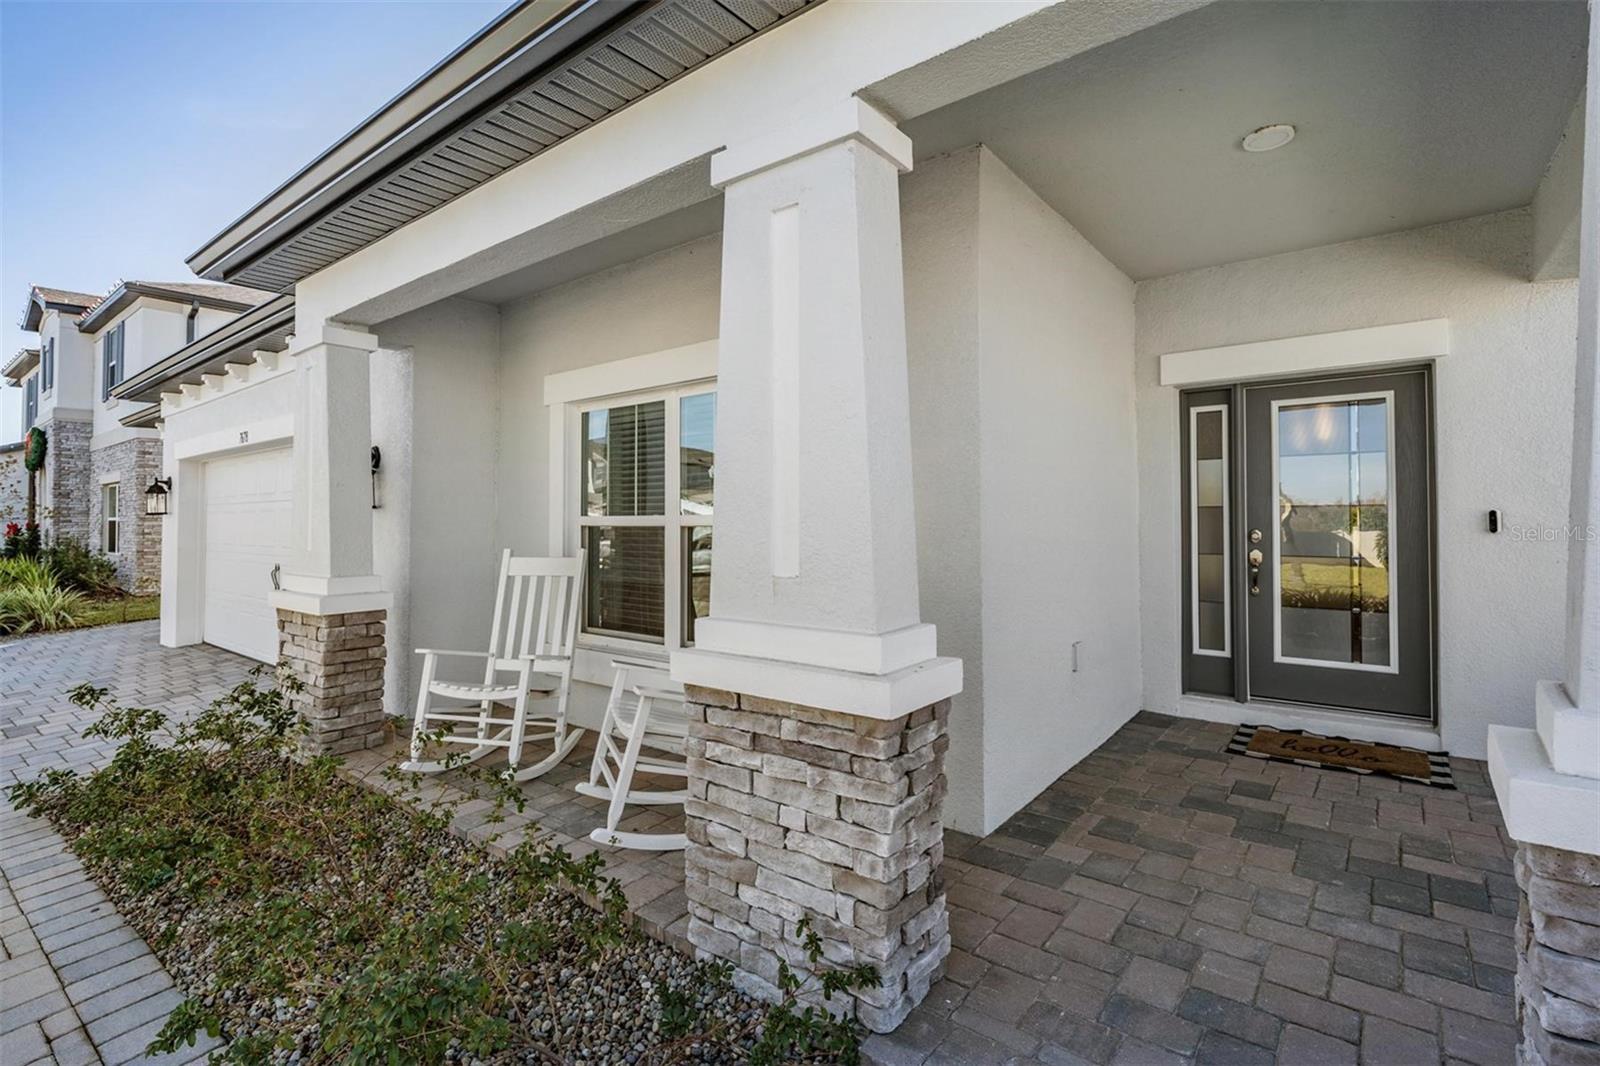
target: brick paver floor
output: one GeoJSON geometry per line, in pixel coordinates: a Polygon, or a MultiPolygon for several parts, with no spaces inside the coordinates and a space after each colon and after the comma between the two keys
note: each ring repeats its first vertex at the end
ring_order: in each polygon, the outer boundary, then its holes
{"type": "Polygon", "coordinates": [[[1507,839],[1481,762],[1452,760],[1459,792],[1222,754],[1232,728],[1142,713],[994,833],[981,841],[948,832],[946,871],[954,943],[946,978],[895,1034],[869,1040],[870,1058],[883,1063],[1216,1064],[1247,1066],[1255,1063],[1509,1066],[1514,1060],[1512,931],[1517,902],[1507,839]]]}
{"type": "MultiPolygon", "coordinates": [[[[1509,845],[1481,762],[1452,760],[1458,791],[1225,755],[1230,727],[1142,713],[993,834],[980,840],[948,832],[945,871],[954,944],[946,977],[896,1033],[867,1041],[867,1061],[885,1064],[1283,1064],[1357,1063],[1384,1066],[1508,1066],[1514,1061],[1512,928],[1517,903],[1509,845]]],[[[247,663],[209,648],[161,651],[151,623],[58,638],[27,668],[10,660],[16,645],[0,646],[0,728],[23,727],[4,742],[7,772],[95,761],[106,753],[71,741],[83,721],[53,693],[83,678],[111,686],[128,701],[193,711],[238,679],[247,663]]],[[[486,823],[487,802],[467,800],[456,812],[461,833],[508,844],[536,832],[584,853],[603,804],[570,791],[587,772],[587,743],[543,779],[523,786],[529,809],[503,823],[486,823]]],[[[681,855],[601,849],[652,934],[680,943],[685,914],[681,855]]],[[[398,744],[351,759],[351,771],[386,789],[376,770],[399,755],[398,744]]],[[[37,967],[7,961],[4,978],[32,982],[34,1000],[57,993],[37,967]]],[[[681,816],[648,809],[635,812],[627,829],[677,829],[681,816]]],[[[16,928],[12,900],[0,898],[0,933],[16,928]]],[[[44,1039],[67,1023],[58,1008],[50,1025],[30,1018],[44,1039]]],[[[58,964],[68,1001],[83,976],[58,964]]],[[[455,792],[448,776],[427,784],[425,797],[455,792]]],[[[34,862],[54,856],[45,840],[34,862]]]]}
{"type": "MultiPolygon", "coordinates": [[[[182,1063],[203,1059],[216,1042],[205,1040],[166,1057],[144,1058],[143,1050],[182,996],[143,940],[125,923],[52,827],[0,804],[0,1028],[0,1062],[7,1066],[52,1062],[61,1064],[182,1063]]],[[[29,638],[0,646],[0,785],[31,779],[53,767],[87,768],[103,764],[113,753],[110,743],[81,736],[94,716],[73,706],[64,694],[84,680],[110,689],[123,705],[157,707],[175,718],[196,712],[243,678],[250,662],[206,645],[176,650],[159,647],[159,624],[152,621],[29,638]]]]}

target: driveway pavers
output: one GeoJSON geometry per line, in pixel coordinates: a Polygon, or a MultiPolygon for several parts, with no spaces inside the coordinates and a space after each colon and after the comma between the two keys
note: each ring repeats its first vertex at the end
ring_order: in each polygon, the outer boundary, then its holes
{"type": "MultiPolygon", "coordinates": [[[[0,805],[0,992],[0,1062],[6,1066],[144,1063],[178,1064],[202,1060],[218,1043],[207,1038],[174,1054],[147,1058],[142,1052],[183,997],[144,941],[129,927],[50,824],[0,805]]],[[[114,752],[114,744],[82,735],[95,716],[72,705],[65,693],[82,681],[110,689],[119,704],[160,708],[175,720],[198,711],[243,679],[252,662],[206,645],[170,650],[159,646],[159,623],[152,621],[34,637],[0,644],[0,785],[30,780],[53,768],[89,769],[106,763],[114,752]]]]}

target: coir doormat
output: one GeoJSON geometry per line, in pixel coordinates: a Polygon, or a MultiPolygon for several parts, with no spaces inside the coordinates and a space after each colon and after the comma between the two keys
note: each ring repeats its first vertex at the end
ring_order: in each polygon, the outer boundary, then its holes
{"type": "Polygon", "coordinates": [[[1455,789],[1447,753],[1426,751],[1392,745],[1319,735],[1301,730],[1285,730],[1264,726],[1240,725],[1226,749],[1229,754],[1287,762],[1327,769],[1386,776],[1441,788],[1455,789]]]}

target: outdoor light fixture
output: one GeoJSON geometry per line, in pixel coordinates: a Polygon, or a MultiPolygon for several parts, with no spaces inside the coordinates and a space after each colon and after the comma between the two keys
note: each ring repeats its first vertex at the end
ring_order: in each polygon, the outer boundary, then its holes
{"type": "Polygon", "coordinates": [[[171,478],[162,478],[156,477],[145,491],[146,515],[165,517],[168,513],[168,502],[173,482],[171,478]]]}
{"type": "Polygon", "coordinates": [[[1274,124],[1261,127],[1247,134],[1241,141],[1241,146],[1246,152],[1258,153],[1270,151],[1284,146],[1294,139],[1296,132],[1295,126],[1286,124],[1274,124]]]}
{"type": "Polygon", "coordinates": [[[381,463],[381,452],[378,446],[372,445],[370,456],[371,482],[371,509],[381,509],[379,474],[381,463]]]}

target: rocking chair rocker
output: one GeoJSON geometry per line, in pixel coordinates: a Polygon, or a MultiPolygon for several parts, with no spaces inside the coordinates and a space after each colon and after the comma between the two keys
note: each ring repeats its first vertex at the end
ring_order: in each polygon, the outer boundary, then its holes
{"type": "Polygon", "coordinates": [[[567,710],[572,677],[572,662],[585,567],[582,551],[574,558],[513,557],[509,549],[502,554],[493,623],[488,652],[416,649],[425,658],[408,760],[399,769],[412,772],[437,773],[506,749],[509,767],[504,776],[521,782],[539,777],[561,762],[582,737],[583,730],[567,726],[567,710]],[[485,663],[482,683],[438,680],[436,671],[441,658],[482,659],[485,663]],[[463,756],[434,761],[422,759],[427,740],[470,746],[463,756]],[[552,753],[533,765],[520,769],[523,745],[552,743],[552,753]],[[531,698],[547,701],[554,697],[555,710],[529,709],[531,698]],[[467,706],[435,707],[435,699],[467,702],[467,706]],[[511,703],[511,716],[495,715],[495,709],[511,703]],[[470,732],[455,732],[463,725],[475,727],[470,732]],[[441,726],[444,731],[430,736],[428,730],[441,726]],[[530,732],[529,717],[539,720],[530,732]]]}
{"type": "Polygon", "coordinates": [[[664,851],[685,849],[686,834],[621,831],[619,827],[626,805],[683,805],[688,789],[654,790],[632,788],[636,771],[686,779],[685,742],[688,724],[681,687],[672,682],[663,663],[619,657],[611,662],[616,671],[591,766],[589,781],[575,786],[579,794],[609,800],[605,825],[592,830],[589,838],[595,843],[632,849],[664,851]]]}

